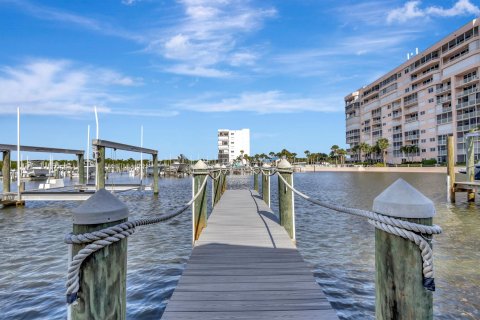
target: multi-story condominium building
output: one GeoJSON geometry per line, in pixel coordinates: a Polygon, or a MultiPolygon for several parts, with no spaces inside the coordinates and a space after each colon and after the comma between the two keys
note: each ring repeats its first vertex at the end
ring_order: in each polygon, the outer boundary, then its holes
{"type": "Polygon", "coordinates": [[[218,157],[219,163],[226,164],[231,163],[239,157],[242,153],[245,154],[250,155],[250,130],[248,129],[235,130],[223,129],[218,129],[218,157]]]}
{"type": "MultiPolygon", "coordinates": [[[[413,56],[404,63],[372,83],[350,94],[345,97],[346,131],[346,143],[350,145],[349,152],[352,160],[357,161],[366,158],[354,148],[363,142],[374,145],[379,138],[387,138],[389,142],[386,159],[388,163],[400,163],[407,160],[435,159],[440,162],[446,162],[446,139],[448,135],[454,135],[456,148],[455,153],[458,162],[465,162],[465,153],[464,136],[471,130],[480,126],[480,93],[479,89],[480,55],[479,20],[475,19],[421,53],[413,56]],[[414,145],[418,146],[418,153],[406,155],[401,146],[414,145]]],[[[475,142],[475,155],[477,160],[480,152],[478,142],[475,142]]]]}

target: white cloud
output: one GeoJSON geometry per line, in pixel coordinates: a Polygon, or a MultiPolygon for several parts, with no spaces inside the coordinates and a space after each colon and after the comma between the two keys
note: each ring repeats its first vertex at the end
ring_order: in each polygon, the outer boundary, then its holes
{"type": "MultiPolygon", "coordinates": [[[[27,1],[11,0],[10,2],[27,13],[39,19],[62,22],[81,27],[88,30],[111,36],[119,37],[138,42],[146,42],[144,36],[138,33],[134,33],[110,24],[106,22],[93,19],[72,13],[50,7],[34,4],[27,1]]],[[[131,0],[126,3],[132,5],[135,0],[131,0]]]]}
{"type": "Polygon", "coordinates": [[[252,66],[256,60],[255,55],[244,48],[238,49],[243,37],[259,29],[262,25],[264,20],[275,15],[276,11],[271,8],[257,8],[250,5],[250,1],[238,0],[181,0],[184,12],[184,18],[178,23],[157,34],[150,35],[150,42],[146,51],[156,53],[179,64],[166,70],[179,74],[210,77],[224,77],[232,72],[225,70],[227,66],[252,66]],[[179,68],[183,72],[178,72],[179,68]]]}
{"type": "Polygon", "coordinates": [[[409,1],[402,7],[391,10],[387,15],[387,23],[400,22],[400,23],[417,18],[427,18],[435,16],[448,17],[474,15],[476,16],[480,15],[480,8],[472,3],[468,0],[459,0],[449,9],[438,6],[430,6],[422,9],[420,6],[422,1],[409,1]]]}
{"type": "Polygon", "coordinates": [[[318,99],[299,97],[274,90],[263,92],[253,92],[243,93],[237,97],[220,99],[220,101],[205,101],[205,99],[201,99],[197,101],[184,101],[176,105],[181,109],[185,109],[200,112],[250,112],[262,114],[281,113],[289,113],[306,111],[321,112],[332,112],[339,111],[343,106],[342,101],[335,98],[326,98],[318,99]]]}
{"type": "Polygon", "coordinates": [[[141,85],[137,80],[109,69],[95,68],[91,66],[80,66],[68,60],[37,60],[29,61],[22,65],[14,67],[8,66],[0,68],[0,114],[14,114],[19,106],[24,114],[47,115],[63,115],[76,116],[87,113],[91,113],[93,104],[99,105],[99,111],[105,113],[130,115],[161,116],[169,116],[173,113],[153,110],[124,109],[108,107],[107,105],[124,102],[126,98],[120,94],[111,92],[118,87],[141,85]]]}
{"type": "Polygon", "coordinates": [[[181,75],[210,78],[226,78],[232,76],[229,72],[201,66],[190,65],[184,64],[175,65],[164,69],[165,71],[176,74],[181,75]]]}

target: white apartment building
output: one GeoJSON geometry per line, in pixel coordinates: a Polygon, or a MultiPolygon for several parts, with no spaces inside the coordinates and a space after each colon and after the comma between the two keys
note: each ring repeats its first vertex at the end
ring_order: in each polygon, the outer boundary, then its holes
{"type": "MultiPolygon", "coordinates": [[[[433,45],[424,51],[411,57],[404,63],[370,84],[357,90],[345,97],[346,133],[346,143],[350,145],[349,153],[354,161],[364,160],[364,155],[358,152],[355,147],[363,143],[374,145],[379,138],[387,138],[390,144],[386,159],[390,163],[400,163],[407,160],[401,146],[416,145],[419,152],[413,156],[414,161],[425,159],[435,159],[440,162],[446,162],[446,142],[448,134],[455,137],[455,153],[457,162],[465,162],[464,136],[471,130],[480,127],[480,54],[479,19],[475,19],[433,45]]],[[[475,147],[475,156],[478,160],[480,155],[479,142],[477,141],[475,147]]]]}
{"type": "Polygon", "coordinates": [[[219,163],[223,164],[227,164],[232,163],[236,159],[243,153],[244,154],[250,155],[250,129],[231,130],[227,129],[218,129],[218,159],[219,163]]]}

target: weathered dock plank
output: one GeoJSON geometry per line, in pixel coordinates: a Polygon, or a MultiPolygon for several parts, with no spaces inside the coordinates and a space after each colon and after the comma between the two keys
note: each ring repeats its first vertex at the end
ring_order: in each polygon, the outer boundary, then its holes
{"type": "Polygon", "coordinates": [[[215,207],[205,228],[196,243],[185,270],[161,319],[330,319],[338,319],[336,314],[284,228],[279,225],[277,217],[255,191],[243,190],[227,190],[215,207]]]}

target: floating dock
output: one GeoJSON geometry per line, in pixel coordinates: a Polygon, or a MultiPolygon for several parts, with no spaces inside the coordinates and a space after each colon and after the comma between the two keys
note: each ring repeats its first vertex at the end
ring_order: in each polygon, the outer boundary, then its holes
{"type": "Polygon", "coordinates": [[[311,271],[300,255],[294,243],[271,210],[255,191],[245,190],[227,190],[215,207],[208,220],[208,227],[204,229],[199,238],[195,243],[193,251],[181,278],[167,306],[162,318],[167,320],[208,319],[338,319],[337,315],[319,286],[316,282],[311,271]]]}

